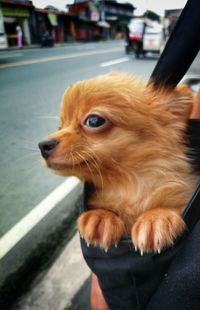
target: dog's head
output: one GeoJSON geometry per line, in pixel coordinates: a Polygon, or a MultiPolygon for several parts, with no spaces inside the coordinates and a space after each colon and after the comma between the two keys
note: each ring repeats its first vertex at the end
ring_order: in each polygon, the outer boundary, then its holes
{"type": "Polygon", "coordinates": [[[48,167],[61,175],[74,175],[85,181],[92,181],[105,175],[108,177],[115,177],[115,171],[126,169],[137,169],[144,161],[148,161],[153,156],[158,156],[159,152],[164,148],[170,151],[180,149],[181,142],[188,118],[191,111],[192,103],[192,96],[189,90],[183,87],[172,90],[166,89],[162,87],[158,90],[154,90],[152,86],[134,78],[131,75],[122,73],[111,73],[89,80],[80,82],[68,88],[65,92],[62,101],[59,130],[49,136],[49,140],[39,143],[39,147],[48,167]]]}

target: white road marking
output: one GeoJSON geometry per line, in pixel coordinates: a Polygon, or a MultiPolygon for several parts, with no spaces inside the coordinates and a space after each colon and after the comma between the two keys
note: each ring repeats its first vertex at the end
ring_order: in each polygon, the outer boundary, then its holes
{"type": "Polygon", "coordinates": [[[121,63],[129,61],[129,58],[128,57],[124,57],[124,58],[117,59],[106,62],[100,64],[101,67],[105,67],[110,66],[121,63]]]}
{"type": "Polygon", "coordinates": [[[38,223],[61,201],[81,182],[75,177],[70,177],[64,182],[54,190],[43,200],[23,218],[4,235],[0,240],[0,259],[4,257],[27,233],[38,223]]]}

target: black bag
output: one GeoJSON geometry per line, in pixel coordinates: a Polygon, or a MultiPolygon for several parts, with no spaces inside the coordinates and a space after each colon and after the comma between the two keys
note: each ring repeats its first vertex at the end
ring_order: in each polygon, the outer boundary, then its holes
{"type": "MultiPolygon", "coordinates": [[[[139,252],[135,252],[131,239],[125,239],[121,240],[117,248],[113,247],[109,248],[107,253],[97,247],[92,246],[88,247],[85,241],[81,238],[81,244],[84,257],[89,267],[97,276],[106,301],[111,310],[132,310],[136,309],[169,310],[191,310],[200,309],[200,214],[199,210],[200,204],[200,185],[193,196],[185,211],[184,218],[189,230],[176,242],[172,248],[169,248],[160,254],[146,254],[141,257],[139,252]]],[[[86,202],[92,189],[89,184],[85,184],[83,204],[82,211],[85,211],[86,202]]]]}

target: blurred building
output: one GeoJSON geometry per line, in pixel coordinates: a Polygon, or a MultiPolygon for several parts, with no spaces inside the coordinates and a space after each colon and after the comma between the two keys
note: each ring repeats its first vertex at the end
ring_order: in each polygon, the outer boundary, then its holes
{"type": "Polygon", "coordinates": [[[66,12],[60,11],[55,8],[51,6],[47,6],[45,9],[35,8],[35,12],[34,16],[35,24],[34,30],[36,41],[37,43],[41,43],[43,37],[45,33],[49,33],[52,37],[55,43],[59,43],[64,42],[67,40],[67,29],[66,24],[67,20],[67,16],[66,12]]]}
{"type": "Polygon", "coordinates": [[[78,0],[80,1],[75,1],[75,3],[71,5],[68,5],[69,12],[68,13],[70,17],[70,31],[73,39],[76,40],[86,41],[91,40],[98,40],[102,35],[102,27],[98,25],[98,23],[100,19],[100,17],[97,5],[94,2],[90,1],[85,1],[78,0]]]}
{"type": "Polygon", "coordinates": [[[111,38],[120,38],[124,37],[125,29],[127,26],[129,22],[133,17],[135,8],[132,4],[128,3],[118,3],[117,1],[113,0],[99,0],[99,4],[101,13],[101,19],[104,20],[110,24],[110,34],[111,38]]]}
{"type": "Polygon", "coordinates": [[[1,0],[0,4],[1,4],[2,13],[4,22],[4,26],[7,38],[8,44],[9,46],[13,46],[16,45],[16,41],[17,37],[16,30],[18,24],[21,28],[23,33],[23,37],[24,43],[28,45],[31,44],[32,40],[32,23],[34,12],[34,7],[31,1],[25,0],[11,1],[13,0],[1,0]]]}
{"type": "Polygon", "coordinates": [[[44,9],[36,8],[33,6],[32,1],[26,0],[0,0],[0,7],[3,18],[5,33],[7,38],[8,46],[16,46],[17,38],[16,27],[20,25],[23,35],[23,45],[40,44],[44,35],[48,33],[53,38],[54,42],[59,43],[77,40],[82,41],[89,41],[103,39],[119,39],[124,37],[125,29],[133,15],[135,7],[131,4],[126,3],[122,4],[114,0],[75,0],[73,5],[68,5],[68,12],[61,11],[52,6],[48,6],[44,9]]]}
{"type": "Polygon", "coordinates": [[[168,38],[173,30],[180,15],[182,11],[182,9],[178,8],[180,9],[176,8],[178,9],[166,9],[164,13],[164,18],[163,22],[164,30],[165,37],[168,38]]]}
{"type": "Polygon", "coordinates": [[[90,39],[93,34],[98,38],[110,38],[114,39],[123,37],[125,32],[125,28],[133,16],[134,11],[135,7],[131,4],[127,3],[122,4],[114,0],[75,0],[73,5],[68,5],[69,11],[70,16],[76,16],[79,20],[74,21],[73,28],[76,39],[90,39]]]}

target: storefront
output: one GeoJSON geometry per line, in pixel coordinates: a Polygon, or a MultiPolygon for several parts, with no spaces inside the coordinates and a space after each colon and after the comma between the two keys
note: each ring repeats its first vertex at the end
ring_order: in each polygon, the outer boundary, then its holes
{"type": "Polygon", "coordinates": [[[55,43],[60,43],[65,41],[65,31],[64,24],[65,26],[66,13],[51,10],[47,9],[43,9],[35,8],[35,15],[37,28],[38,40],[40,42],[42,36],[47,32],[51,35],[55,43]]]}
{"type": "Polygon", "coordinates": [[[2,12],[4,21],[4,25],[8,43],[9,46],[15,46],[17,43],[17,35],[16,30],[17,26],[20,26],[23,36],[23,44],[28,45],[32,44],[31,43],[31,39],[30,24],[31,15],[32,3],[30,3],[16,4],[16,2],[12,1],[8,2],[3,0],[2,5],[2,12]]]}

